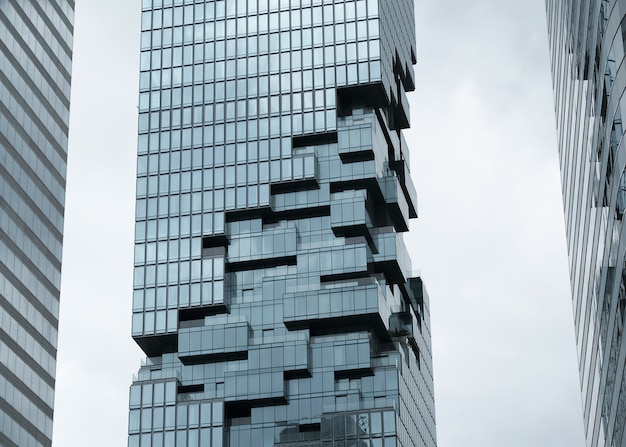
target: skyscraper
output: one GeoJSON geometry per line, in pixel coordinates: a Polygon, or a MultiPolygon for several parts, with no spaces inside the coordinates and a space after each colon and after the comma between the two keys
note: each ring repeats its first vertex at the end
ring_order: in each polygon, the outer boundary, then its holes
{"type": "Polygon", "coordinates": [[[8,447],[51,446],[56,360],[67,151],[74,6],[74,0],[16,1],[0,0],[0,445],[8,447]]]}
{"type": "Polygon", "coordinates": [[[619,447],[625,444],[624,430],[626,426],[626,344],[623,337],[626,312],[626,274],[625,263],[626,243],[624,221],[624,211],[626,207],[626,150],[623,139],[622,111],[626,106],[626,73],[623,62],[626,48],[626,5],[625,1],[589,0],[574,2],[559,0],[546,0],[553,78],[566,230],[582,396],[587,445],[619,447]]]}
{"type": "Polygon", "coordinates": [[[410,124],[406,91],[414,90],[415,37],[413,0],[253,0],[144,0],[142,18],[135,259],[132,334],[148,357],[130,389],[129,447],[191,446],[436,446],[428,299],[420,278],[411,274],[410,258],[401,236],[417,213],[416,196],[409,172],[409,149],[401,131],[410,124]]]}

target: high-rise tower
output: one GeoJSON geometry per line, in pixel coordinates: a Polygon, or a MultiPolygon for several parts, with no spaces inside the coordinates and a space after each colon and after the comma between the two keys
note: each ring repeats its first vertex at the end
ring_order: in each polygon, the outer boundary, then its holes
{"type": "Polygon", "coordinates": [[[67,152],[74,6],[74,0],[35,0],[13,1],[0,0],[0,445],[10,447],[51,446],[56,360],[67,152]]]}
{"type": "Polygon", "coordinates": [[[418,208],[409,170],[409,150],[401,131],[410,124],[406,91],[414,90],[415,37],[413,0],[253,0],[143,0],[142,22],[133,326],[133,337],[148,356],[130,390],[129,446],[316,446],[345,445],[387,447],[436,446],[428,299],[420,278],[411,275],[410,259],[402,238],[418,208]]]}
{"type": "Polygon", "coordinates": [[[626,148],[623,137],[622,115],[626,116],[626,71],[623,64],[626,53],[626,0],[584,0],[576,2],[561,0],[546,0],[557,126],[573,304],[587,445],[618,447],[625,445],[626,411],[626,344],[623,337],[626,314],[626,232],[624,212],[626,208],[626,148]]]}

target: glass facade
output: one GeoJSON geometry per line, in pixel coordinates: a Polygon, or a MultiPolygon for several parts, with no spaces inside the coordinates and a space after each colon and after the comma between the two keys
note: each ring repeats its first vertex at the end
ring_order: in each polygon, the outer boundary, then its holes
{"type": "Polygon", "coordinates": [[[419,277],[411,274],[410,258],[402,236],[417,213],[417,201],[409,170],[409,150],[401,130],[410,126],[406,92],[414,89],[415,37],[413,0],[290,0],[143,0],[142,5],[135,253],[132,336],[148,357],[130,388],[129,447],[266,446],[342,446],[403,447],[436,445],[428,296],[419,277]]]}
{"type": "Polygon", "coordinates": [[[57,340],[68,132],[74,0],[16,1],[0,0],[0,446],[51,446],[57,340]]]}
{"type": "Polygon", "coordinates": [[[626,232],[624,224],[624,211],[626,207],[626,146],[623,138],[622,109],[626,110],[626,71],[624,61],[626,54],[626,0],[584,0],[578,1],[546,0],[553,78],[556,116],[575,327],[587,445],[619,447],[626,444],[624,433],[626,425],[626,344],[623,337],[626,314],[626,232]]]}

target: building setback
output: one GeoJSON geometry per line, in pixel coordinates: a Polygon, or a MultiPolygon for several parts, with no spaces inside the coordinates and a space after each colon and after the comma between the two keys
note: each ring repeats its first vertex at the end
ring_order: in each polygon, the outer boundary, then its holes
{"type": "Polygon", "coordinates": [[[402,236],[417,213],[416,195],[409,172],[409,150],[401,130],[410,126],[406,92],[414,89],[415,37],[413,0],[252,0],[205,1],[143,0],[141,47],[135,262],[132,336],[148,357],[130,388],[129,443],[131,447],[191,446],[351,446],[400,447],[436,445],[428,298],[420,278],[411,274],[411,262],[402,236]]]}
{"type": "Polygon", "coordinates": [[[585,430],[588,446],[605,446],[618,447],[626,445],[624,430],[626,426],[626,345],[623,338],[626,309],[626,271],[625,267],[626,237],[624,211],[626,207],[626,148],[623,138],[622,115],[626,116],[626,69],[623,63],[626,49],[626,0],[585,0],[574,2],[559,0],[546,0],[563,196],[576,337],[578,352],[585,430]]]}
{"type": "Polygon", "coordinates": [[[16,1],[0,1],[0,444],[4,447],[51,446],[55,380],[65,193],[74,6],[74,0],[16,1]]]}

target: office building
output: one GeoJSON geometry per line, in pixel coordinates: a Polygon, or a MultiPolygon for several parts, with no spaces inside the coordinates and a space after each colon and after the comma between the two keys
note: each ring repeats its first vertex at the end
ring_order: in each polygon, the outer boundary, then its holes
{"type": "Polygon", "coordinates": [[[56,360],[67,152],[74,6],[74,0],[0,1],[0,445],[7,447],[51,446],[56,360]]]}
{"type": "Polygon", "coordinates": [[[413,0],[234,0],[222,1],[143,0],[142,13],[135,259],[132,335],[147,356],[130,390],[129,447],[192,446],[353,446],[400,447],[436,445],[428,298],[420,278],[411,274],[410,258],[402,236],[417,213],[416,196],[409,172],[409,149],[401,131],[410,125],[406,92],[414,89],[415,37],[413,0]]]}
{"type": "Polygon", "coordinates": [[[626,71],[624,66],[626,26],[626,1],[586,0],[578,2],[559,0],[546,0],[563,196],[577,348],[578,353],[584,422],[588,446],[606,446],[617,447],[625,445],[626,409],[626,344],[623,337],[626,312],[626,271],[625,267],[626,237],[624,213],[626,206],[626,148],[623,138],[622,110],[626,110],[626,71]]]}

